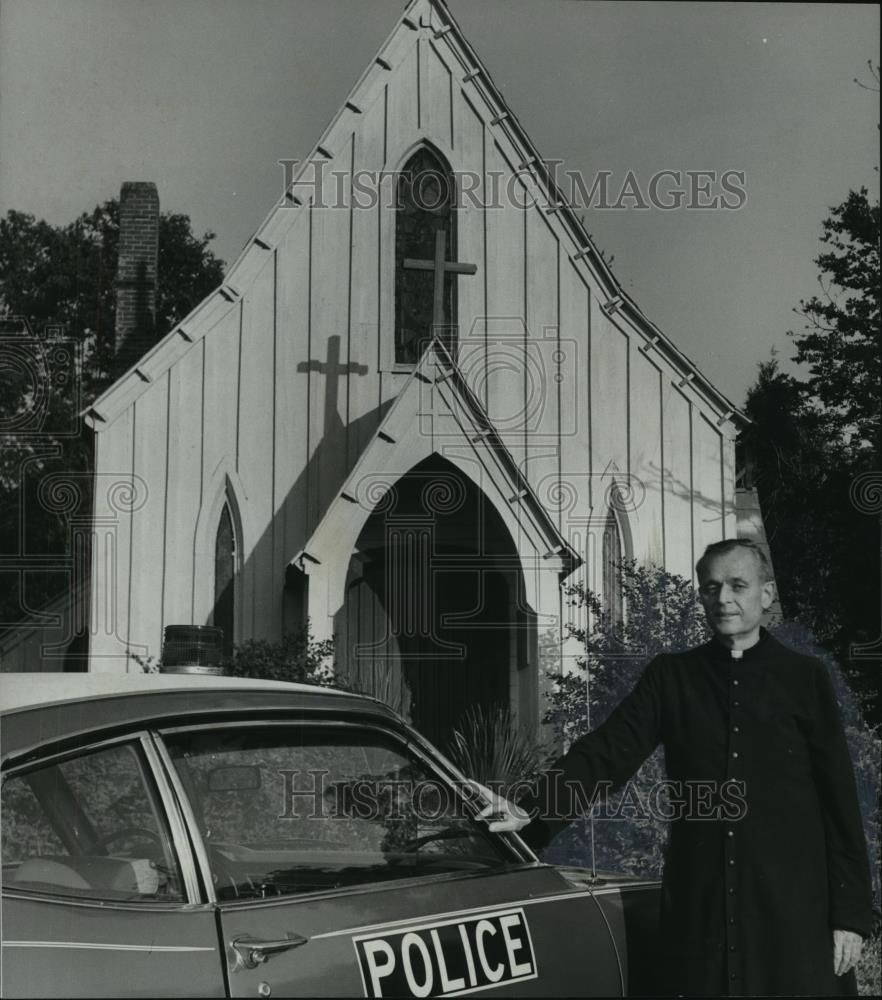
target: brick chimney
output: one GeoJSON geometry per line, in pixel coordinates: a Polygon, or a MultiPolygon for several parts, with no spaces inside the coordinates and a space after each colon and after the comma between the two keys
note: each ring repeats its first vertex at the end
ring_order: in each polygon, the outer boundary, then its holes
{"type": "Polygon", "coordinates": [[[121,189],[119,208],[119,235],[116,289],[115,352],[114,363],[115,373],[119,374],[131,367],[155,342],[156,285],[159,223],[159,200],[156,185],[150,182],[125,182],[121,189]]]}

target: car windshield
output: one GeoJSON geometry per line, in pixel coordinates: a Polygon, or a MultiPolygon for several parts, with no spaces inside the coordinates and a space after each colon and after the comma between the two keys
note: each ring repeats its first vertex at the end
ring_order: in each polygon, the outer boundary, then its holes
{"type": "Polygon", "coordinates": [[[505,844],[477,820],[456,789],[391,736],[369,729],[263,725],[257,727],[229,727],[166,736],[166,741],[200,828],[219,899],[257,898],[338,888],[365,883],[453,872],[482,871],[512,862],[505,844]]]}

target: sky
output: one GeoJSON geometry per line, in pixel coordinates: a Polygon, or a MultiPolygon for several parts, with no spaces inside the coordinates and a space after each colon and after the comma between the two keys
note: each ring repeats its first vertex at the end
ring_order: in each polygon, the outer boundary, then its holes
{"type": "MultiPolygon", "coordinates": [[[[658,171],[743,170],[746,201],[736,210],[635,208],[587,209],[586,223],[624,288],[646,314],[737,406],[774,349],[786,366],[794,350],[786,330],[802,328],[793,308],[816,292],[820,227],[830,208],[863,185],[878,197],[879,97],[853,81],[871,82],[866,61],[879,62],[879,9],[876,5],[748,3],[602,3],[573,0],[449,0],[448,6],[542,156],[582,175],[588,186],[604,170],[615,193],[630,170],[644,190],[658,171]]],[[[283,192],[281,159],[305,158],[402,13],[404,0],[3,0],[0,9],[0,215],[13,208],[61,225],[117,194],[124,180],[152,180],[158,185],[162,209],[189,214],[196,232],[214,231],[213,250],[230,265],[283,192]]]]}

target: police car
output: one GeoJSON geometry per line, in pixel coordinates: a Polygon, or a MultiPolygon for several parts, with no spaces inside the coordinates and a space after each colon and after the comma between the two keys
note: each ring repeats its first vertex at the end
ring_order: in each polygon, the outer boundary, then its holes
{"type": "Polygon", "coordinates": [[[290,683],[182,675],[5,675],[0,676],[2,714],[2,995],[7,996],[453,996],[492,990],[498,996],[620,995],[652,987],[649,940],[657,909],[658,884],[626,879],[597,879],[584,871],[543,865],[517,836],[493,834],[478,814],[483,804],[452,765],[391,710],[368,697],[290,683]]]}

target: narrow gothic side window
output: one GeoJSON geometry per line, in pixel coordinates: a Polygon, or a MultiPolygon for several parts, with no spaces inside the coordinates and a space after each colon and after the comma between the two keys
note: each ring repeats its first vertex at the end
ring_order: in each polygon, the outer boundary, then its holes
{"type": "Polygon", "coordinates": [[[623,624],[623,604],[622,549],[620,532],[614,513],[610,509],[604,529],[602,541],[603,585],[603,608],[609,615],[611,623],[617,628],[623,624]]]}
{"type": "Polygon", "coordinates": [[[225,503],[218,524],[215,547],[215,595],[212,621],[215,626],[223,629],[225,653],[229,655],[232,651],[234,636],[236,571],[236,536],[229,503],[225,503]]]}
{"type": "Polygon", "coordinates": [[[455,184],[450,170],[438,156],[426,147],[421,147],[407,162],[398,176],[395,265],[395,363],[413,364],[417,362],[434,334],[452,351],[455,345],[456,285],[454,272],[436,266],[438,247],[442,247],[441,261],[456,261],[455,184]]]}

